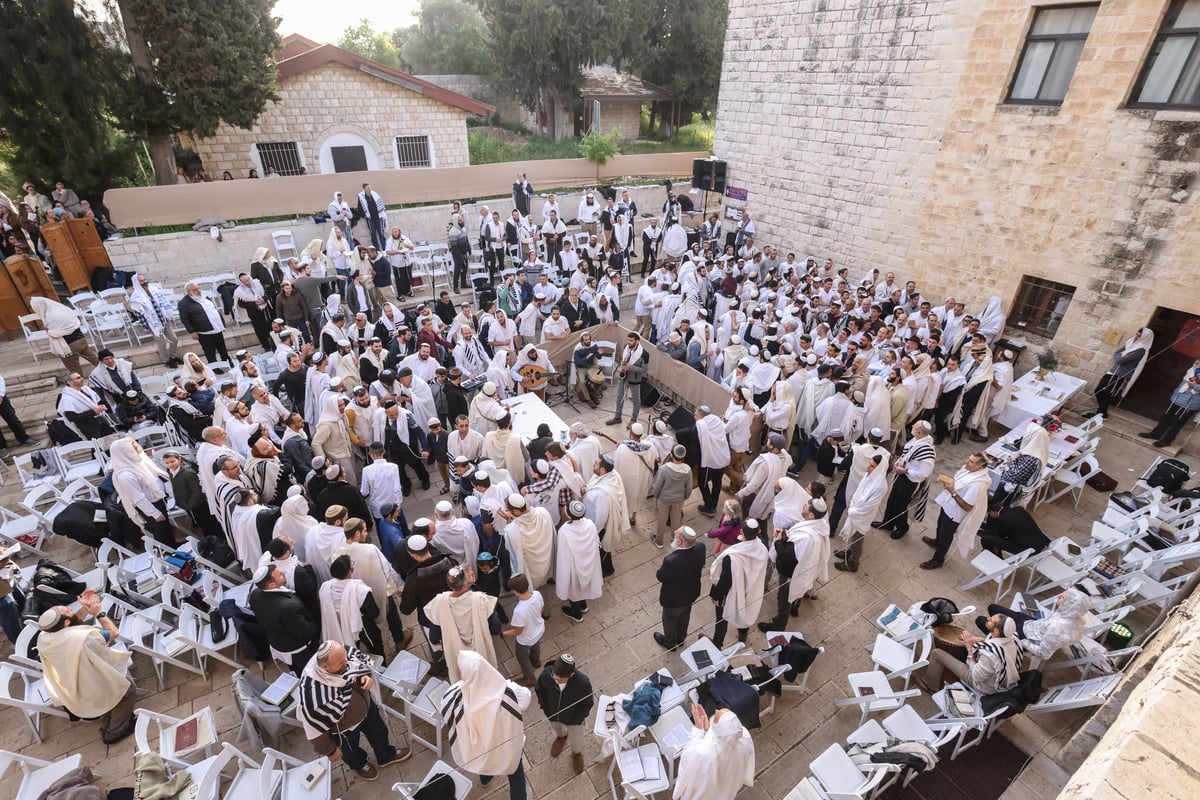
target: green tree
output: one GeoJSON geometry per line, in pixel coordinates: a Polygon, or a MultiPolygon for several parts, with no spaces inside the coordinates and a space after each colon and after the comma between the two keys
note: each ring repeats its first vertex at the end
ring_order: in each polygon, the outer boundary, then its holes
{"type": "Polygon", "coordinates": [[[147,138],[158,184],[174,183],[175,164],[170,135],[191,130],[200,137],[211,136],[222,122],[241,128],[250,128],[275,94],[275,57],[281,43],[271,11],[275,0],[115,0],[133,72],[117,115],[124,130],[147,138]]]}
{"type": "Polygon", "coordinates": [[[630,68],[643,79],[661,86],[681,101],[681,120],[688,121],[694,112],[699,112],[708,120],[715,111],[721,71],[728,7],[728,0],[654,0],[650,5],[639,7],[639,25],[630,28],[630,40],[623,51],[630,53],[630,68]]]}
{"type": "Polygon", "coordinates": [[[119,82],[122,62],[103,40],[93,19],[77,14],[73,0],[46,0],[37,4],[18,0],[0,0],[0,51],[9,55],[0,61],[0,127],[0,148],[15,191],[23,180],[32,180],[44,191],[61,179],[81,196],[97,201],[103,190],[134,171],[133,145],[115,130],[108,108],[113,86],[119,82]]]}
{"type": "Polygon", "coordinates": [[[630,0],[616,0],[604,3],[578,3],[571,0],[473,0],[487,23],[491,49],[501,84],[531,111],[545,110],[549,123],[549,135],[554,139],[556,112],[561,108],[575,108],[582,79],[582,68],[606,61],[618,62],[628,39],[625,34],[626,24],[640,24],[640,11],[635,11],[630,0]]]}
{"type": "Polygon", "coordinates": [[[589,131],[580,141],[579,146],[580,156],[596,164],[597,173],[596,182],[600,182],[599,168],[619,152],[620,132],[614,128],[608,135],[596,130],[589,131]]]}
{"type": "Polygon", "coordinates": [[[360,18],[358,25],[346,29],[337,44],[342,48],[395,69],[403,69],[401,53],[388,34],[376,31],[368,19],[360,18]]]}
{"type": "Polygon", "coordinates": [[[405,39],[402,51],[404,59],[416,72],[426,74],[460,74],[489,75],[493,73],[495,65],[486,36],[487,27],[483,17],[477,9],[463,0],[424,0],[421,6],[418,25],[405,39]]]}

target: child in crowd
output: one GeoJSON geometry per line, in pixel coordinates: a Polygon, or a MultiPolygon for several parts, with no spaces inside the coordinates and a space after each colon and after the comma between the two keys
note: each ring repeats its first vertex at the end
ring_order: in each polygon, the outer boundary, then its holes
{"type": "Polygon", "coordinates": [[[540,653],[540,642],[545,630],[542,614],[544,605],[543,597],[539,591],[530,589],[528,580],[523,574],[516,574],[509,579],[507,584],[509,589],[518,600],[512,615],[512,627],[502,633],[502,637],[515,639],[516,656],[523,673],[518,683],[523,686],[532,687],[536,680],[535,670],[541,666],[540,653]]]}

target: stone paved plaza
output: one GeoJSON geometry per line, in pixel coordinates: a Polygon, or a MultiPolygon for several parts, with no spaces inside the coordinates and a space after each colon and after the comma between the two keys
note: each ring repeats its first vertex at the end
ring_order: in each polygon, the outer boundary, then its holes
{"type": "MultiPolygon", "coordinates": [[[[983,587],[966,594],[958,590],[975,572],[952,552],[944,570],[926,572],[916,567],[930,553],[920,536],[931,533],[935,514],[931,513],[898,542],[880,534],[869,536],[860,570],[856,575],[830,570],[831,580],[788,626],[827,651],[813,665],[807,694],[786,693],[753,736],[756,750],[756,783],[738,796],[750,800],[783,798],[807,772],[811,758],[858,727],[858,709],[834,707],[835,701],[849,695],[845,674],[871,668],[868,649],[876,633],[872,620],[892,601],[903,607],[933,596],[949,596],[961,605],[990,603],[993,590],[983,587]]],[[[615,560],[616,574],[606,581],[604,598],[593,602],[584,623],[574,624],[560,613],[552,585],[542,588],[550,615],[542,645],[543,659],[571,651],[599,694],[629,691],[634,681],[666,665],[677,676],[687,671],[676,654],[667,654],[651,639],[659,624],[658,585],[653,575],[664,553],[647,541],[651,517],[648,513],[615,560]]],[[[70,723],[59,717],[43,718],[44,741],[38,744],[17,710],[0,709],[0,748],[50,759],[79,752],[108,788],[132,785],[134,738],[111,747],[101,743],[95,722],[70,723]]],[[[1060,750],[1089,714],[1083,711],[1020,717],[1002,724],[997,732],[1034,757],[1005,797],[1027,800],[1055,797],[1070,774],[1055,764],[1060,750]]],[[[535,701],[526,714],[526,762],[532,797],[583,800],[606,796],[608,761],[599,760],[599,741],[590,736],[585,773],[576,777],[566,756],[550,759],[551,732],[535,701]]],[[[222,740],[234,741],[239,723],[230,690],[231,669],[216,662],[206,682],[178,669],[167,668],[165,689],[159,692],[148,660],[134,656],[138,685],[150,691],[140,706],[180,717],[209,705],[214,708],[222,740]]],[[[57,361],[32,364],[23,341],[0,344],[0,359],[9,364],[8,379],[19,413],[28,421],[37,418],[55,402],[49,375],[59,373],[57,361]]],[[[1103,431],[1098,460],[1126,489],[1155,457],[1153,450],[1132,436],[1142,422],[1116,416],[1103,431]]],[[[381,795],[397,780],[418,781],[435,760],[433,753],[417,744],[410,760],[383,770],[379,782],[369,784],[337,765],[333,772],[333,796],[351,800],[381,795]]],[[[1085,487],[1077,512],[1067,498],[1039,507],[1034,514],[1048,535],[1084,539],[1104,507],[1105,495],[1085,487]]],[[[50,553],[67,566],[82,570],[91,567],[91,551],[60,537],[49,544],[50,553]]],[[[619,428],[602,425],[611,412],[603,408],[579,414],[563,404],[553,407],[567,423],[579,420],[617,438],[619,428]]],[[[431,515],[441,486],[434,476],[434,488],[404,500],[408,520],[431,515]]],[[[689,642],[713,629],[712,604],[704,595],[693,610],[689,642]]],[[[938,471],[954,471],[976,446],[967,443],[938,448],[938,471]]],[[[288,728],[283,750],[307,758],[311,751],[297,728],[288,728]]],[[[697,492],[685,507],[685,523],[705,532],[712,522],[696,512],[697,492]]],[[[507,675],[520,675],[509,640],[496,642],[507,675]]],[[[14,471],[1,494],[5,505],[14,506],[22,493],[14,471]]],[[[153,348],[141,347],[136,359],[142,374],[155,374],[153,348]]],[[[499,780],[472,797],[506,797],[506,782],[499,780]]],[[[758,651],[765,647],[765,636],[753,629],[748,643],[758,651]]],[[[927,695],[913,701],[924,715],[935,710],[927,695]]],[[[406,740],[401,723],[391,721],[394,742],[406,740]]],[[[1131,625],[1140,632],[1149,624],[1149,616],[1137,615],[1131,625]]],[[[419,631],[410,649],[427,657],[419,631]]],[[[803,481],[817,477],[811,463],[804,471],[803,481]]],[[[8,656],[12,647],[3,640],[0,656],[8,656]]],[[[265,668],[269,680],[278,673],[275,665],[265,668]]],[[[1047,682],[1061,682],[1067,673],[1056,673],[1047,682]]],[[[514,601],[507,595],[501,602],[510,610],[514,601]]],[[[249,338],[247,325],[238,335],[249,338]]],[[[773,592],[764,609],[773,607],[773,592]]]]}

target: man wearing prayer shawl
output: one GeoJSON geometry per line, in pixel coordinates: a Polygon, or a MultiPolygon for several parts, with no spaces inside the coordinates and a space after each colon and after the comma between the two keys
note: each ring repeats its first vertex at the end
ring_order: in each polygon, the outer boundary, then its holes
{"type": "Polygon", "coordinates": [[[507,521],[504,532],[512,565],[512,572],[524,574],[528,579],[530,587],[535,590],[544,585],[552,575],[554,552],[554,527],[548,511],[544,508],[530,508],[524,496],[518,493],[511,493],[506,500],[505,507],[498,509],[496,513],[507,521]]]}
{"type": "Polygon", "coordinates": [[[581,622],[587,609],[587,601],[601,598],[603,588],[600,555],[601,544],[595,523],[587,517],[584,502],[576,500],[569,504],[567,510],[568,521],[559,528],[556,552],[556,577],[555,590],[558,597],[564,601],[563,613],[575,622],[581,622]]]}
{"type": "MultiPolygon", "coordinates": [[[[993,367],[990,355],[985,346],[977,345],[970,349],[970,360],[961,367],[965,382],[956,407],[950,414],[949,427],[955,432],[951,442],[956,444],[961,440],[962,432],[981,427],[986,431],[986,412],[990,404],[993,373],[993,367]]],[[[986,441],[986,438],[972,432],[970,435],[973,441],[986,441]]]]}
{"type": "Polygon", "coordinates": [[[636,523],[636,517],[644,504],[652,482],[656,465],[655,450],[643,440],[645,428],[641,422],[634,422],[629,429],[631,438],[621,442],[614,451],[613,458],[616,472],[621,476],[622,484],[625,489],[631,525],[636,523]]]}
{"type": "Polygon", "coordinates": [[[55,606],[42,613],[38,620],[39,631],[38,646],[49,703],[64,708],[77,717],[85,719],[100,718],[102,739],[106,743],[117,742],[134,731],[133,709],[136,699],[135,687],[127,674],[132,654],[126,649],[115,650],[109,646],[119,638],[118,627],[102,613],[101,599],[92,589],[77,597],[82,609],[75,613],[65,606],[55,606]],[[99,629],[83,622],[89,614],[98,623],[99,629]]]}
{"type": "Polygon", "coordinates": [[[751,625],[757,621],[763,601],[762,588],[765,580],[768,561],[768,550],[750,525],[743,525],[735,544],[724,549],[715,559],[710,570],[711,585],[710,596],[715,603],[716,625],[712,640],[716,647],[722,648],[730,622],[737,628],[738,642],[745,642],[751,625]]]}
{"type": "MultiPolygon", "coordinates": [[[[494,668],[497,664],[493,636],[500,634],[501,624],[496,612],[497,598],[485,593],[471,590],[475,577],[474,570],[454,565],[447,573],[446,579],[449,591],[437,594],[423,609],[431,624],[429,635],[432,645],[442,645],[450,682],[457,682],[465,676],[460,672],[460,655],[471,650],[494,668]]],[[[458,764],[466,766],[461,759],[458,764]]]]}
{"type": "Polygon", "coordinates": [[[915,501],[914,516],[917,521],[923,521],[928,495],[929,481],[932,476],[936,454],[931,433],[931,425],[924,421],[917,421],[911,427],[912,438],[906,443],[899,457],[893,465],[893,471],[897,473],[887,500],[882,521],[871,524],[874,528],[891,531],[891,539],[901,539],[909,531],[908,508],[915,501]]]}
{"type": "Polygon", "coordinates": [[[73,371],[67,378],[66,383],[56,405],[57,411],[73,424],[84,437],[93,439],[105,436],[114,432],[108,407],[96,391],[85,385],[85,378],[77,371],[73,371]]]}
{"type": "Polygon", "coordinates": [[[567,453],[574,458],[580,477],[585,481],[590,481],[592,477],[593,465],[600,454],[600,446],[599,439],[593,435],[580,423],[576,422],[570,426],[570,442],[567,453]]]}
{"type": "Polygon", "coordinates": [[[470,520],[454,516],[453,505],[448,501],[442,500],[435,505],[435,513],[434,532],[432,536],[432,544],[440,552],[448,555],[460,564],[473,565],[477,562],[479,551],[479,539],[474,526],[470,520]]]}
{"type": "Polygon", "coordinates": [[[353,577],[353,569],[349,555],[342,554],[331,565],[331,580],[321,584],[319,591],[321,627],[323,635],[348,647],[362,645],[369,653],[384,656],[382,636],[375,619],[378,611],[369,587],[362,581],[353,577]]]}
{"type": "Polygon", "coordinates": [[[828,582],[828,565],[830,557],[830,538],[828,521],[826,517],[827,506],[823,498],[810,498],[804,505],[801,519],[788,528],[776,527],[770,557],[779,571],[776,614],[770,621],[758,623],[758,629],[763,632],[785,629],[788,615],[797,616],[801,599],[815,591],[817,581],[828,582]]]}
{"type": "Polygon", "coordinates": [[[618,551],[626,535],[630,531],[627,498],[621,476],[614,470],[614,461],[610,455],[602,455],[593,464],[593,476],[584,495],[584,503],[587,515],[595,524],[599,533],[602,548],[601,559],[602,571],[605,576],[613,574],[612,554],[618,551]]]}
{"type": "Polygon", "coordinates": [[[1097,402],[1097,410],[1083,416],[1089,418],[1096,415],[1108,416],[1111,403],[1117,402],[1126,395],[1139,376],[1148,358],[1155,334],[1148,328],[1140,328],[1113,356],[1111,366],[1102,377],[1094,391],[1097,402]]]}
{"type": "Polygon", "coordinates": [[[404,649],[412,636],[405,631],[398,609],[398,598],[404,583],[391,564],[384,557],[378,545],[368,541],[367,523],[362,519],[352,516],[343,523],[343,541],[335,552],[335,557],[345,554],[350,556],[356,577],[362,580],[371,590],[376,605],[376,622],[386,623],[398,649],[404,649]]]}
{"type": "Polygon", "coordinates": [[[742,787],[754,785],[755,757],[753,740],[734,712],[727,708],[718,708],[710,720],[700,704],[693,704],[692,711],[695,725],[690,734],[690,739],[681,752],[675,785],[672,796],[673,800],[733,800],[742,787]]]}
{"type": "Polygon", "coordinates": [[[476,652],[464,650],[450,661],[453,684],[446,691],[441,702],[441,717],[446,720],[448,741],[454,761],[461,769],[481,776],[481,781],[485,786],[496,775],[507,775],[511,800],[525,800],[527,792],[522,756],[525,740],[523,713],[531,702],[532,694],[530,690],[504,678],[490,661],[476,652]]]}
{"type": "Polygon", "coordinates": [[[871,530],[871,524],[880,505],[887,493],[887,466],[888,456],[884,454],[875,454],[867,464],[866,473],[851,497],[847,510],[845,523],[841,531],[841,536],[848,541],[846,548],[834,554],[841,559],[834,565],[839,571],[856,572],[860,561],[865,534],[871,530]]]}
{"type": "Polygon", "coordinates": [[[526,464],[529,459],[529,454],[524,442],[512,431],[512,416],[506,411],[496,422],[496,428],[485,434],[481,457],[493,461],[508,471],[519,483],[523,483],[526,475],[526,464]]]}
{"type": "Polygon", "coordinates": [[[695,413],[696,424],[695,429],[700,448],[700,461],[699,484],[701,496],[700,513],[710,516],[715,515],[725,468],[729,466],[732,458],[724,423],[719,416],[712,414],[709,406],[701,405],[695,413]]]}
{"type": "Polygon", "coordinates": [[[969,554],[987,510],[988,490],[991,480],[984,455],[979,452],[968,457],[963,466],[934,501],[941,508],[936,529],[936,538],[925,536],[921,541],[936,549],[931,559],[918,565],[923,569],[929,570],[941,568],[952,545],[957,545],[960,555],[964,558],[969,554]]]}
{"type": "Polygon", "coordinates": [[[508,414],[508,410],[500,402],[497,398],[498,387],[493,381],[484,382],[479,394],[471,402],[469,413],[470,428],[484,435],[497,429],[497,422],[503,416],[508,414]]]}
{"type": "Polygon", "coordinates": [[[751,463],[746,472],[744,486],[736,493],[742,504],[743,516],[759,520],[763,524],[769,520],[773,512],[775,494],[774,487],[777,481],[785,477],[791,461],[783,451],[785,440],[782,434],[770,433],[767,437],[767,449],[751,463]]]}

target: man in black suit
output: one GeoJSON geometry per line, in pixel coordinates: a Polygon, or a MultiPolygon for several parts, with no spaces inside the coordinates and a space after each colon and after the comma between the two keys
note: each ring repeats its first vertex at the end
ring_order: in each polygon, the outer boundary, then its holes
{"type": "Polygon", "coordinates": [[[1048,546],[1050,541],[1026,509],[1016,506],[1002,507],[1001,503],[991,502],[989,506],[986,518],[980,532],[981,547],[1003,558],[1005,553],[1015,554],[1027,549],[1032,549],[1035,553],[1040,552],[1048,546]]]}
{"type": "Polygon", "coordinates": [[[674,548],[664,559],[655,576],[661,582],[660,599],[662,610],[663,632],[653,634],[654,640],[661,646],[669,650],[674,649],[682,644],[687,635],[692,606],[701,594],[701,576],[705,565],[706,549],[702,541],[698,541],[698,534],[692,527],[684,526],[677,529],[674,534],[674,548]]]}
{"type": "Polygon", "coordinates": [[[461,386],[463,374],[461,368],[454,367],[449,370],[447,380],[443,386],[447,422],[454,422],[460,415],[469,417],[469,399],[466,392],[461,386]]]}
{"type": "Polygon", "coordinates": [[[313,619],[305,605],[294,592],[286,587],[286,578],[282,571],[271,562],[258,569],[252,578],[257,587],[249,594],[248,603],[259,624],[263,626],[269,643],[272,649],[288,656],[293,674],[300,676],[305,666],[318,649],[320,633],[320,623],[313,619]]]}

